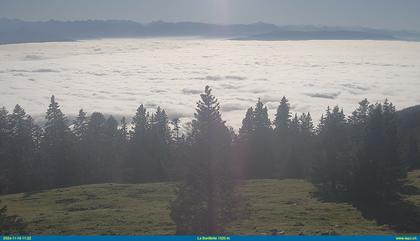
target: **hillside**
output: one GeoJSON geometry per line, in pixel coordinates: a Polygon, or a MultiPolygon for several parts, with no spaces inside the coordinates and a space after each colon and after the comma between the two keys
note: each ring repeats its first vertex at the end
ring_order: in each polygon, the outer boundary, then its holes
{"type": "MultiPolygon", "coordinates": [[[[175,183],[155,183],[153,184],[111,184],[89,185],[58,189],[29,194],[17,194],[0,196],[3,203],[8,205],[10,213],[22,216],[29,224],[32,234],[54,235],[97,234],[120,234],[145,235],[174,234],[174,226],[169,217],[168,203],[174,196],[175,183]]],[[[252,180],[246,182],[242,187],[244,195],[250,205],[250,217],[233,225],[227,229],[232,234],[268,234],[274,229],[284,231],[287,235],[298,234],[308,234],[317,235],[329,233],[338,234],[393,234],[388,225],[377,226],[374,220],[366,220],[360,212],[349,204],[343,203],[323,202],[313,197],[314,187],[308,182],[301,180],[252,180]]],[[[417,190],[420,186],[420,171],[410,173],[409,184],[417,187],[415,195],[406,196],[408,200],[420,208],[420,194],[417,190]]]]}

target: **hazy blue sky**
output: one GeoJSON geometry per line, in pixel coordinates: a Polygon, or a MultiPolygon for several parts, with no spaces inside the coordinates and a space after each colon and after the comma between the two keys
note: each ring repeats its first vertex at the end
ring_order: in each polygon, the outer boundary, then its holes
{"type": "Polygon", "coordinates": [[[345,26],[362,26],[395,29],[413,29],[420,30],[420,0],[0,0],[0,17],[15,18],[27,20],[47,20],[52,19],[63,20],[96,19],[126,19],[141,22],[149,22],[157,20],[172,21],[193,21],[219,23],[248,23],[262,21],[281,25],[294,24],[336,25],[345,26]]]}

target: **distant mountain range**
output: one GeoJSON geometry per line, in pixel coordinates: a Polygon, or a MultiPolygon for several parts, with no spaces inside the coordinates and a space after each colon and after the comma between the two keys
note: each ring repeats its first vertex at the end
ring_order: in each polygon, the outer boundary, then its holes
{"type": "Polygon", "coordinates": [[[75,21],[57,21],[53,20],[42,22],[30,22],[4,18],[0,20],[0,44],[24,43],[33,42],[72,41],[91,39],[106,38],[133,38],[156,37],[190,37],[219,38],[245,40],[346,40],[354,39],[379,40],[407,40],[420,41],[420,33],[407,31],[393,31],[372,29],[355,27],[351,28],[311,26],[312,25],[280,26],[264,23],[223,25],[189,22],[170,23],[160,21],[147,24],[143,24],[131,21],[117,20],[97,20],[75,21]]]}
{"type": "Polygon", "coordinates": [[[292,40],[399,40],[391,34],[382,33],[364,32],[359,31],[329,30],[325,30],[323,31],[279,31],[261,34],[254,35],[245,37],[237,38],[234,40],[260,40],[269,41],[292,40]]]}

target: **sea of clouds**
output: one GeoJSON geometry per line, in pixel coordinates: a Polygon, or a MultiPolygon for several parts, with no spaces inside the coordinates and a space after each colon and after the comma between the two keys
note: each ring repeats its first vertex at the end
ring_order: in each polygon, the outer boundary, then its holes
{"type": "Polygon", "coordinates": [[[205,85],[210,85],[221,103],[221,111],[228,124],[236,128],[240,126],[246,110],[260,98],[269,107],[271,119],[283,95],[290,100],[293,113],[310,112],[316,121],[328,106],[339,104],[347,113],[351,113],[361,99],[367,98],[372,102],[381,101],[388,97],[399,109],[420,103],[420,42],[380,41],[242,41],[189,39],[107,39],[74,42],[0,45],[0,106],[6,106],[10,111],[16,103],[22,105],[28,113],[40,119],[45,112],[51,95],[55,95],[66,115],[76,115],[80,107],[89,112],[97,111],[118,116],[133,116],[138,106],[143,104],[152,111],[159,105],[168,111],[171,117],[192,118],[197,100],[205,85]]]}

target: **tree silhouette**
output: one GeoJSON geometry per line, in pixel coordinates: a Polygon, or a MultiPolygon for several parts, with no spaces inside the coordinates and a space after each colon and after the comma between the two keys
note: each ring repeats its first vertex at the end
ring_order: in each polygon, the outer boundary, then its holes
{"type": "Polygon", "coordinates": [[[72,169],[76,166],[74,166],[71,159],[72,139],[70,130],[68,124],[68,120],[62,112],[59,105],[55,100],[54,94],[51,98],[49,107],[46,114],[46,122],[44,126],[45,131],[43,140],[42,141],[42,150],[43,158],[47,166],[45,169],[47,172],[46,176],[53,178],[48,182],[51,184],[58,187],[67,186],[75,182],[72,169]]]}
{"type": "Polygon", "coordinates": [[[217,100],[211,93],[211,89],[206,85],[205,92],[201,95],[201,99],[197,104],[195,118],[192,123],[192,130],[191,137],[193,144],[193,157],[185,181],[179,188],[176,199],[171,204],[171,217],[177,225],[177,234],[204,234],[208,235],[221,234],[224,232],[224,226],[236,217],[238,206],[237,204],[238,198],[236,194],[231,174],[231,169],[229,163],[229,152],[231,141],[231,137],[229,131],[221,117],[219,104],[217,100]]]}

